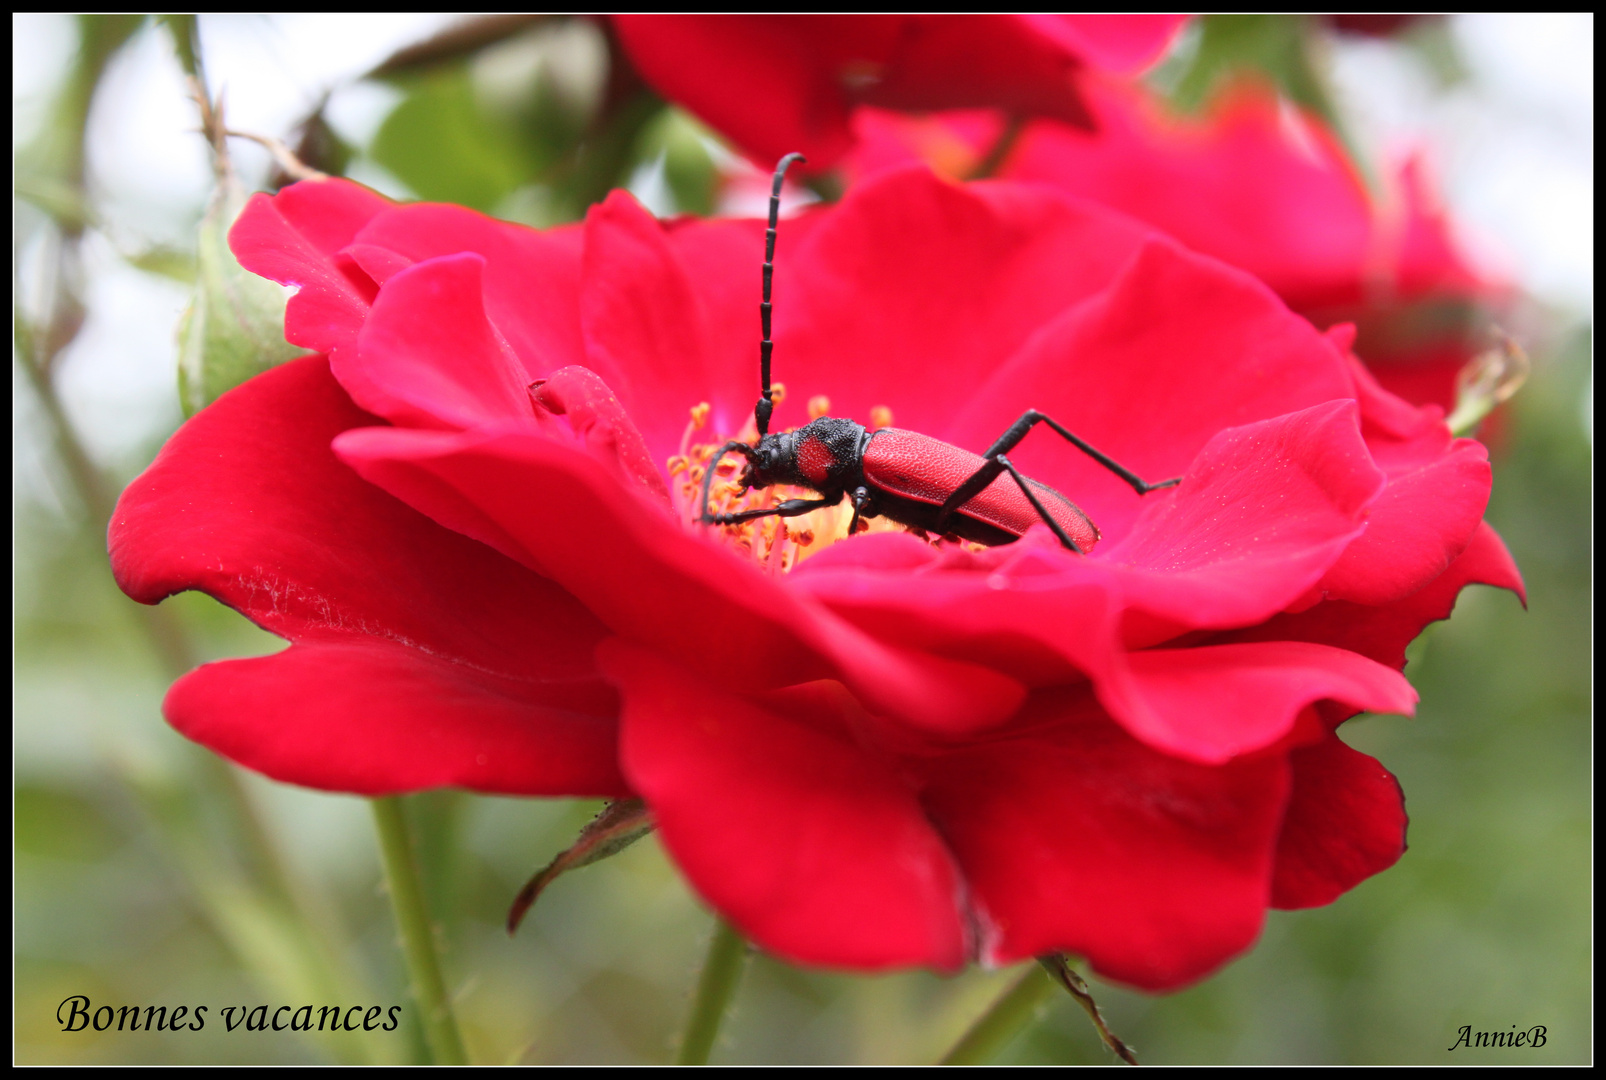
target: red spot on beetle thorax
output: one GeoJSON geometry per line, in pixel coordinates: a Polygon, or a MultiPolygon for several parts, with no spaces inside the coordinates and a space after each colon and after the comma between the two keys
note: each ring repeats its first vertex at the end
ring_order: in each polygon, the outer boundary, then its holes
{"type": "Polygon", "coordinates": [[[826,482],[833,467],[836,463],[834,455],[822,440],[811,436],[803,441],[798,451],[799,470],[812,484],[820,485],[826,482]]]}

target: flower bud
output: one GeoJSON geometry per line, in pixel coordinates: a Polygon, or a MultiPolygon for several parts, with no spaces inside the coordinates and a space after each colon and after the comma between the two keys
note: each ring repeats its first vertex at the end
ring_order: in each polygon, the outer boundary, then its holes
{"type": "Polygon", "coordinates": [[[244,270],[227,247],[227,233],[246,202],[246,192],[231,175],[219,184],[198,228],[196,293],[177,327],[179,355],[178,370],[180,398],[186,417],[200,410],[228,390],[273,366],[298,356],[304,351],[286,342],[283,332],[284,311],[291,290],[244,270]]]}

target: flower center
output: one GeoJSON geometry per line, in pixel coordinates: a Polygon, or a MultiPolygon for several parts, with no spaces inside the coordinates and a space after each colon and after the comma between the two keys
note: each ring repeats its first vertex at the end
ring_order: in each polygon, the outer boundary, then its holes
{"type": "MultiPolygon", "coordinates": [[[[716,516],[770,508],[789,499],[819,499],[818,491],[786,484],[744,489],[740,483],[746,461],[738,452],[727,453],[717,462],[712,461],[715,452],[732,439],[755,446],[759,438],[751,416],[739,432],[695,442],[692,437],[705,429],[712,409],[705,401],[692,408],[678,451],[666,463],[676,513],[684,521],[698,523],[704,508],[700,505],[704,478],[711,464],[716,473],[709,489],[707,512],[716,516]]],[[[771,515],[727,525],[696,526],[747,555],[771,573],[786,573],[804,559],[845,538],[852,518],[852,503],[847,499],[790,519],[771,515]]],[[[881,517],[861,520],[859,531],[908,531],[904,526],[881,517]]],[[[829,414],[829,401],[821,395],[809,400],[810,420],[829,414]]],[[[891,425],[891,411],[882,405],[871,411],[873,429],[891,425]]],[[[774,385],[776,403],[782,399],[785,387],[774,385]]]]}

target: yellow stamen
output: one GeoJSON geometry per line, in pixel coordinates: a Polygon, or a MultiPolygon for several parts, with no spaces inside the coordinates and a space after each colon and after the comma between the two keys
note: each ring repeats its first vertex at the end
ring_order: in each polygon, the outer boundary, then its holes
{"type": "MultiPolygon", "coordinates": [[[[731,437],[715,430],[703,430],[704,438],[718,437],[709,442],[690,443],[690,434],[696,428],[688,427],[681,454],[672,456],[665,462],[678,512],[685,522],[698,523],[704,514],[702,482],[709,467],[717,470],[708,491],[707,515],[717,516],[769,509],[788,499],[817,499],[818,493],[809,489],[784,485],[750,489],[740,483],[748,463],[735,451],[714,462],[713,455],[731,437]]],[[[845,538],[854,509],[846,499],[835,506],[822,508],[796,518],[761,517],[739,523],[708,527],[705,534],[750,557],[771,574],[786,573],[808,557],[845,538]]],[[[860,532],[908,531],[905,527],[882,517],[860,522],[860,532]]],[[[811,420],[830,414],[830,401],[821,394],[808,402],[811,420]]],[[[734,438],[753,446],[757,439],[750,420],[734,438]]],[[[891,421],[890,410],[878,406],[871,416],[883,426],[891,421]]],[[[692,423],[709,421],[711,414],[701,405],[692,411],[692,423]]],[[[772,386],[778,402],[783,392],[779,385],[772,386]]]]}
{"type": "Polygon", "coordinates": [[[700,403],[689,410],[690,418],[687,426],[684,430],[679,445],[679,456],[684,457],[688,456],[688,449],[691,437],[694,432],[701,429],[707,422],[711,407],[707,401],[700,403]]]}

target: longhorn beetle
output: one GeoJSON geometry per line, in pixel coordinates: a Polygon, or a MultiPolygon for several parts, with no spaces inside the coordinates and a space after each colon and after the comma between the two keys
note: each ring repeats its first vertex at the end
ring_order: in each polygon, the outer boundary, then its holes
{"type": "Polygon", "coordinates": [[[771,291],[780,194],[786,170],[803,155],[792,152],[781,159],[774,173],[765,243],[760,355],[762,391],[753,411],[759,439],[756,446],[733,440],[724,444],[710,461],[702,481],[701,522],[724,526],[767,516],[794,517],[850,498],[855,509],[847,534],[856,533],[860,519],[880,516],[939,535],[953,535],[989,546],[1013,542],[1038,520],[1047,524],[1065,548],[1083,555],[1100,539],[1096,526],[1080,508],[1054,489],[1027,477],[1005,456],[1041,421],[1141,494],[1179,484],[1181,477],[1150,484],[1039,411],[1028,409],[981,457],[923,434],[888,427],[872,431],[851,420],[823,416],[791,432],[768,433],[773,406],[771,379],[771,291]],[[709,513],[710,488],[720,459],[735,450],[747,459],[740,482],[743,491],[779,484],[802,486],[819,493],[820,499],[787,499],[772,507],[719,514],[709,513]],[[1007,471],[1016,485],[993,482],[1007,471]]]}

